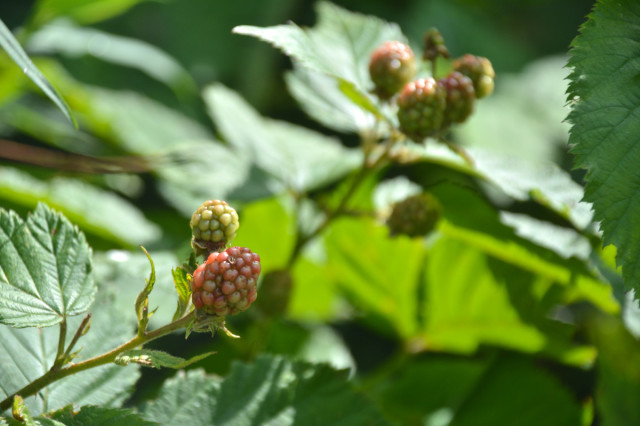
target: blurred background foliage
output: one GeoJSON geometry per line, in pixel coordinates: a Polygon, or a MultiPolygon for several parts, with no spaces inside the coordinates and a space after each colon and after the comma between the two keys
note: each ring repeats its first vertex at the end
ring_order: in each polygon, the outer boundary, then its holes
{"type": "MultiPolygon", "coordinates": [[[[262,255],[264,271],[275,294],[295,282],[285,317],[269,314],[268,306],[231,319],[231,328],[244,337],[239,340],[193,334],[186,346],[180,334],[153,344],[185,358],[213,348],[218,354],[197,364],[212,373],[227,375],[232,360],[251,360],[266,351],[349,369],[359,385],[388,415],[405,424],[445,425],[454,417],[455,424],[592,424],[594,390],[609,385],[596,383],[593,361],[597,350],[617,340],[603,327],[577,331],[565,306],[577,300],[592,302],[577,310],[593,320],[593,306],[613,314],[621,303],[629,330],[638,332],[638,309],[625,303],[611,250],[599,251],[597,236],[590,232],[569,234],[562,247],[555,244],[573,219],[552,214],[533,202],[517,202],[507,218],[494,207],[511,203],[501,194],[488,192],[492,205],[478,192],[452,185],[439,186],[434,192],[449,209],[440,239],[433,243],[407,238],[391,239],[374,220],[343,219],[330,228],[321,244],[312,244],[286,274],[296,234],[296,221],[313,225],[318,212],[313,205],[295,204],[287,189],[268,175],[278,173],[261,155],[259,143],[277,143],[279,134],[297,133],[323,149],[316,171],[283,177],[329,206],[342,189],[336,182],[360,160],[356,153],[334,146],[355,147],[359,139],[325,128],[305,114],[286,88],[292,61],[271,46],[230,32],[237,25],[273,26],[290,21],[309,28],[316,22],[315,2],[296,0],[233,1],[185,0],[64,0],[0,1],[0,16],[42,71],[69,103],[80,124],[77,132],[4,53],[0,55],[0,206],[26,213],[42,200],[64,213],[85,232],[95,251],[96,276],[100,286],[114,298],[119,315],[133,317],[132,301],[148,272],[146,258],[134,248],[142,242],[154,257],[159,278],[150,303],[161,306],[151,325],[166,322],[174,308],[169,270],[188,255],[190,233],[187,225],[190,214],[204,199],[226,197],[240,211],[241,225],[235,245],[246,245],[262,255]],[[538,414],[514,423],[532,400],[538,414]],[[613,285],[617,301],[598,285],[603,276],[613,285]],[[539,233],[554,236],[554,247],[533,241],[539,233]],[[264,117],[291,122],[315,131],[287,128],[264,117]],[[526,215],[563,228],[549,228],[522,218],[526,215]],[[599,266],[598,274],[584,268],[592,261],[599,266]],[[510,407],[506,412],[490,410],[495,405],[510,407]],[[452,319],[464,325],[451,331],[452,319]],[[415,390],[438,390],[425,396],[415,390]],[[447,281],[448,287],[427,284],[447,281]]],[[[490,58],[497,73],[495,94],[478,104],[474,117],[454,131],[453,138],[468,149],[487,148],[528,161],[557,163],[581,184],[582,171],[572,170],[567,148],[566,64],[568,47],[593,5],[591,1],[427,0],[341,1],[336,5],[398,23],[417,52],[425,29],[438,27],[454,57],[469,52],[490,58]]],[[[427,172],[420,164],[386,172],[388,177],[407,174],[419,184],[470,178],[435,166],[427,172]]],[[[160,383],[173,372],[144,370],[129,405],[154,396],[160,383]]],[[[376,185],[377,176],[354,197],[355,207],[373,209],[373,199],[395,198],[376,185]]],[[[608,353],[598,371],[624,378],[616,353],[608,353]]],[[[391,193],[411,193],[411,184],[395,179],[386,190],[391,193]]],[[[636,340],[614,326],[631,353],[638,354],[636,340]]],[[[615,410],[616,398],[602,397],[603,412],[615,410]]],[[[612,381],[616,390],[638,386],[612,381]]],[[[315,163],[313,158],[302,158],[299,167],[315,163]]]]}

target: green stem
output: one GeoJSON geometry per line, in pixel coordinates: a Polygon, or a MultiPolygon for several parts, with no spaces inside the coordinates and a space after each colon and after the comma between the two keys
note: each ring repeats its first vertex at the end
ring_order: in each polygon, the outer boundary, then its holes
{"type": "Polygon", "coordinates": [[[50,384],[65,377],[78,373],[82,371],[114,362],[117,356],[122,353],[140,346],[148,342],[163,336],[184,327],[194,319],[195,311],[193,311],[182,318],[160,328],[136,337],[104,354],[91,358],[79,363],[71,364],[64,368],[58,369],[53,368],[40,377],[16,392],[4,399],[0,404],[0,413],[11,407],[14,396],[19,395],[24,399],[37,393],[50,384]]]}
{"type": "Polygon", "coordinates": [[[90,312],[85,317],[78,328],[65,352],[63,356],[63,360],[70,360],[70,356],[71,352],[75,346],[80,337],[85,334],[88,330],[87,328],[92,316],[90,312]]]}
{"type": "Polygon", "coordinates": [[[65,316],[60,324],[60,330],[59,339],[56,357],[55,359],[53,368],[57,368],[63,364],[64,362],[65,345],[66,341],[67,325],[66,318],[65,316]]]}

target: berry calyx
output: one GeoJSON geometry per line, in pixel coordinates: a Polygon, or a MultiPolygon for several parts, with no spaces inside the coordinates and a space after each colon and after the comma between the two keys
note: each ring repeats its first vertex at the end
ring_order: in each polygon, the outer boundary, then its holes
{"type": "Polygon", "coordinates": [[[205,262],[199,265],[194,272],[191,283],[192,295],[192,302],[197,309],[211,315],[222,316],[232,315],[246,310],[257,298],[257,282],[261,269],[260,256],[245,247],[231,247],[223,251],[211,253],[205,262]]]}
{"type": "Polygon", "coordinates": [[[443,123],[446,104],[446,91],[444,87],[438,84],[432,77],[428,77],[414,81],[405,85],[397,100],[398,110],[398,118],[401,131],[415,141],[421,141],[426,137],[434,135],[440,131],[443,123]]]}
{"type": "Polygon", "coordinates": [[[445,88],[446,94],[446,106],[444,116],[444,121],[443,125],[447,126],[453,123],[460,123],[464,121],[470,116],[473,111],[476,99],[475,95],[475,91],[472,80],[468,77],[456,71],[441,79],[437,83],[445,88]]]}
{"type": "Polygon", "coordinates": [[[375,87],[374,92],[382,99],[388,99],[401,90],[404,85],[413,79],[416,72],[416,67],[414,53],[408,45],[398,41],[388,41],[383,44],[372,53],[369,68],[370,77],[373,82],[375,87]]]}
{"type": "Polygon", "coordinates": [[[239,227],[239,221],[237,212],[224,201],[220,200],[208,200],[201,205],[193,214],[190,222],[193,238],[192,242],[196,254],[202,254],[207,256],[212,252],[222,249],[230,241],[234,238],[239,227]]]}
{"type": "Polygon", "coordinates": [[[466,54],[452,62],[453,69],[467,76],[472,80],[476,94],[476,98],[480,99],[489,95],[494,91],[494,84],[495,72],[490,61],[486,58],[469,54],[466,54]]]}
{"type": "Polygon", "coordinates": [[[437,199],[428,193],[421,193],[409,197],[404,200],[394,204],[391,215],[387,220],[387,225],[392,236],[399,235],[406,235],[412,237],[423,236],[433,230],[441,214],[441,206],[437,199]]]}

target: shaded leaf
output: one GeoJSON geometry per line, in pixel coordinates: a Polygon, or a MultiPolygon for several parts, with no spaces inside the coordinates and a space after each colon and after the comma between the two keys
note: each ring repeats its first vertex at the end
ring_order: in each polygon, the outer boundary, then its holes
{"type": "Polygon", "coordinates": [[[251,365],[234,363],[230,374],[221,382],[208,378],[196,370],[185,374],[180,373],[163,387],[157,400],[144,406],[141,411],[145,418],[164,424],[177,424],[176,418],[187,424],[275,424],[284,426],[298,424],[311,425],[348,425],[359,424],[382,425],[388,424],[369,401],[354,391],[345,379],[345,373],[334,370],[327,366],[288,361],[282,358],[262,356],[251,365]]]}
{"type": "Polygon", "coordinates": [[[0,19],[0,44],[14,61],[23,71],[53,102],[63,113],[76,128],[78,127],[77,123],[73,114],[66,102],[60,94],[39,70],[34,64],[15,38],[11,32],[0,19]]]}
{"type": "Polygon", "coordinates": [[[637,29],[640,24],[640,3],[628,0],[619,1],[603,0],[597,2],[588,20],[581,28],[580,34],[573,42],[568,66],[572,68],[568,93],[574,104],[568,119],[572,124],[569,142],[575,157],[575,166],[586,169],[584,199],[594,204],[595,220],[599,222],[605,245],[613,244],[618,248],[617,263],[621,265],[626,287],[640,290],[640,265],[637,260],[640,256],[640,183],[637,177],[637,165],[640,161],[639,139],[640,125],[638,118],[638,101],[640,94],[637,71],[640,65],[637,29]]]}
{"type": "Polygon", "coordinates": [[[70,316],[81,314],[89,308],[95,296],[96,288],[91,276],[91,250],[86,241],[84,235],[63,216],[51,210],[44,204],[39,204],[35,211],[24,221],[13,211],[0,210],[0,291],[3,295],[0,299],[0,322],[16,327],[44,327],[57,324],[70,316]]]}
{"type": "Polygon", "coordinates": [[[477,384],[474,392],[471,392],[454,416],[451,426],[476,425],[507,425],[520,426],[557,425],[581,425],[581,409],[570,392],[557,380],[548,373],[531,363],[517,357],[501,356],[487,370],[482,378],[477,384]]]}

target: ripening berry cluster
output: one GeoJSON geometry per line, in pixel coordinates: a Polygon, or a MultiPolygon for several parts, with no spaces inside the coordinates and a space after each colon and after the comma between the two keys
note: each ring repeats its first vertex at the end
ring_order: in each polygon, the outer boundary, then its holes
{"type": "MultiPolygon", "coordinates": [[[[400,130],[415,141],[421,141],[427,137],[441,134],[453,124],[465,121],[473,112],[476,100],[489,95],[493,91],[495,73],[489,60],[482,57],[467,54],[453,61],[449,74],[437,80],[432,76],[414,80],[416,72],[416,60],[410,46],[398,41],[390,41],[384,43],[372,53],[369,65],[369,73],[374,86],[374,92],[381,100],[390,101],[394,98],[398,109],[397,113],[400,130]]],[[[448,51],[440,34],[436,32],[428,32],[423,58],[435,63],[438,56],[448,57],[448,51]]]]}
{"type": "Polygon", "coordinates": [[[257,298],[257,281],[261,270],[260,257],[248,248],[235,246],[224,249],[234,237],[239,226],[239,220],[237,212],[223,200],[210,200],[205,202],[193,213],[190,223],[192,231],[192,244],[195,256],[205,256],[205,261],[196,268],[191,278],[192,301],[197,311],[222,317],[246,310],[257,298]]]}

